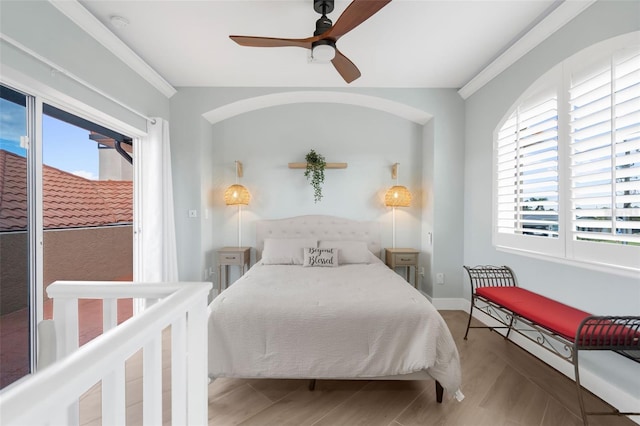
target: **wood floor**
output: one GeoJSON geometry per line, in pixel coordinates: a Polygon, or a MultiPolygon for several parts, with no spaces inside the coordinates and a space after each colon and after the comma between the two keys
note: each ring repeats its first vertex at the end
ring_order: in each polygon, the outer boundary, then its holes
{"type": "MultiPolygon", "coordinates": [[[[442,314],[453,334],[461,356],[464,400],[460,403],[447,394],[442,404],[436,404],[434,381],[318,381],[313,392],[308,390],[307,380],[266,380],[218,379],[209,385],[209,425],[223,426],[232,425],[359,425],[376,426],[459,425],[563,425],[582,425],[574,382],[496,334],[485,330],[472,330],[468,341],[462,340],[468,314],[460,311],[443,311],[442,314]]],[[[142,403],[141,356],[137,354],[127,363],[127,425],[142,424],[142,403]]],[[[81,424],[100,425],[100,388],[98,384],[81,399],[81,424]]],[[[621,417],[589,417],[590,425],[636,425],[631,420],[621,417]]],[[[607,404],[587,393],[587,409],[598,410],[605,408],[607,404]]],[[[170,424],[170,392],[165,388],[163,412],[165,424],[170,424]]],[[[163,357],[166,383],[170,375],[168,357],[163,357]]]]}

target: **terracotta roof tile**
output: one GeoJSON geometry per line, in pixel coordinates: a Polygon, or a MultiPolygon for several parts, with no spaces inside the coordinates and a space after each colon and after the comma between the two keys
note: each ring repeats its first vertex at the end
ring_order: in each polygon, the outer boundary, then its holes
{"type": "MultiPolygon", "coordinates": [[[[43,178],[44,229],[98,226],[133,222],[133,181],[92,181],[46,165],[43,168],[43,178]]],[[[0,232],[25,230],[27,226],[26,158],[0,149],[0,232]]]]}

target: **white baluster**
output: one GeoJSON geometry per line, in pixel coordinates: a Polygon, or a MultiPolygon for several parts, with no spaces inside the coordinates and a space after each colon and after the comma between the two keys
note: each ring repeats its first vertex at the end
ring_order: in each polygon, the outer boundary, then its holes
{"type": "Polygon", "coordinates": [[[188,322],[187,333],[188,345],[187,350],[189,358],[188,369],[188,407],[189,425],[202,425],[204,426],[208,424],[208,389],[207,322],[207,299],[203,298],[192,305],[187,314],[188,322]]]}
{"type": "MultiPolygon", "coordinates": [[[[79,346],[78,307],[78,298],[69,298],[55,297],[53,304],[53,314],[56,333],[57,345],[57,360],[61,359],[77,350],[79,346]]],[[[79,425],[79,400],[77,399],[67,407],[66,413],[61,416],[65,417],[64,424],[71,426],[79,425]]]]}
{"type": "Polygon", "coordinates": [[[178,425],[188,424],[187,409],[187,370],[188,366],[187,349],[187,326],[186,315],[183,315],[173,323],[171,327],[171,356],[172,360],[171,364],[172,406],[172,425],[178,425]]]}
{"type": "Polygon", "coordinates": [[[113,298],[104,298],[103,301],[103,333],[105,333],[109,330],[116,327],[117,325],[118,310],[117,299],[113,298]]]}
{"type": "Polygon", "coordinates": [[[162,333],[157,333],[151,340],[144,345],[143,350],[143,426],[156,426],[162,424],[162,333]]]}
{"type": "Polygon", "coordinates": [[[125,390],[126,384],[125,367],[124,362],[114,368],[111,372],[107,373],[102,379],[102,425],[124,425],[126,422],[126,405],[125,390]]]}

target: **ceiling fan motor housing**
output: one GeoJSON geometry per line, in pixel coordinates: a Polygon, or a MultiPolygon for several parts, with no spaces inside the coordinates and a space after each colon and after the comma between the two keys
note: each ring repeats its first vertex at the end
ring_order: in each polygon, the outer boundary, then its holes
{"type": "MultiPolygon", "coordinates": [[[[332,60],[335,55],[335,39],[329,38],[324,38],[311,43],[311,57],[314,62],[327,62],[332,60]]],[[[333,22],[324,15],[316,21],[316,29],[313,36],[319,36],[323,34],[327,31],[332,28],[333,22]]]]}
{"type": "Polygon", "coordinates": [[[324,15],[316,21],[316,29],[314,33],[314,36],[318,36],[324,33],[330,29],[333,25],[332,21],[327,17],[324,15]]]}

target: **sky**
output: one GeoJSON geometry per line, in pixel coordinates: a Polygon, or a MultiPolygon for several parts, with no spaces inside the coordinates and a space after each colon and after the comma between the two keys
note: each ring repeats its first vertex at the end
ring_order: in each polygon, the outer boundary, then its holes
{"type": "MultiPolygon", "coordinates": [[[[43,115],[43,160],[44,164],[90,179],[97,179],[99,164],[97,143],[89,139],[88,131],[48,116],[43,115]]],[[[26,125],[25,108],[21,106],[0,98],[0,148],[26,157],[26,150],[20,147],[20,136],[26,135],[26,125]]]]}

